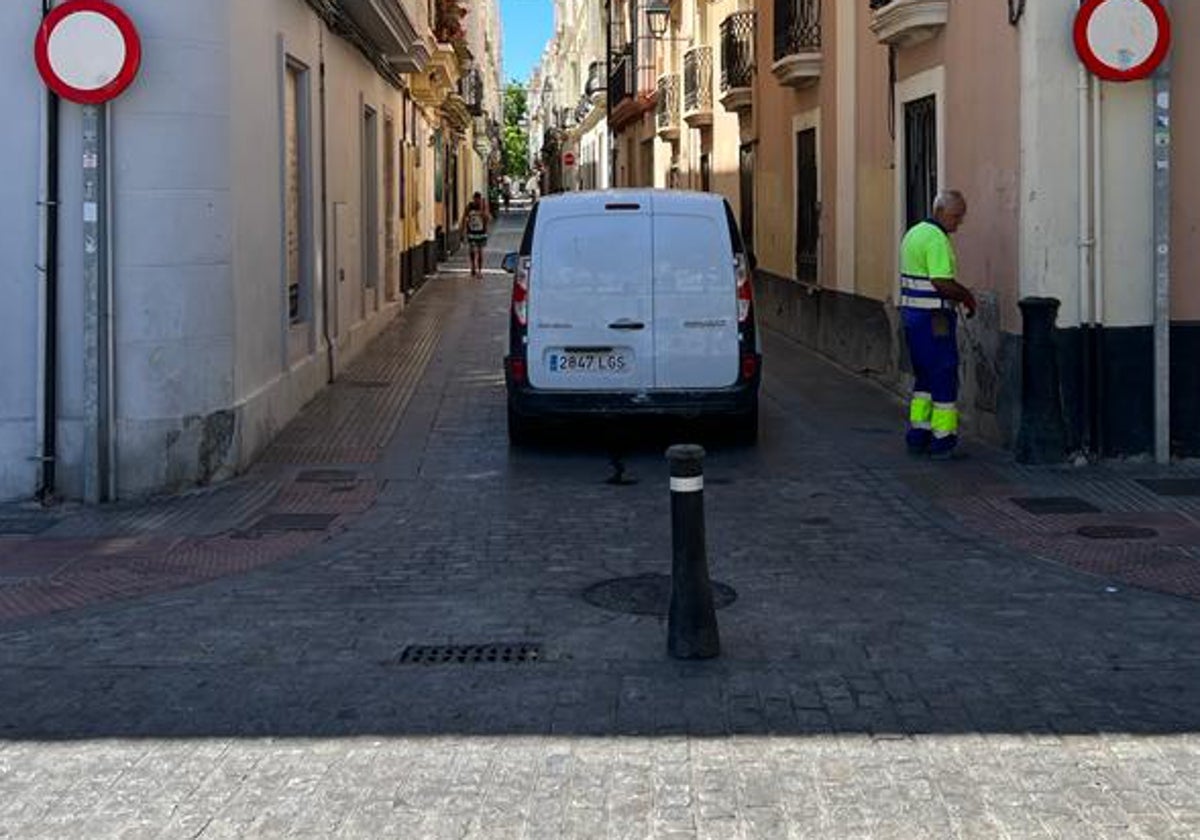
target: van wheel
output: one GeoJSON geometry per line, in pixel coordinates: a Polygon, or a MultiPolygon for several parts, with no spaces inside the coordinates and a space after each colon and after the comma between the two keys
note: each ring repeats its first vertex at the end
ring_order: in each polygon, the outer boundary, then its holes
{"type": "Polygon", "coordinates": [[[759,412],[757,404],[749,412],[735,416],[732,432],[733,441],[737,444],[747,446],[754,446],[758,440],[759,412]]]}
{"type": "Polygon", "coordinates": [[[507,410],[507,432],[510,446],[519,447],[530,446],[534,438],[532,422],[527,418],[523,417],[514,410],[510,403],[507,410]]]}

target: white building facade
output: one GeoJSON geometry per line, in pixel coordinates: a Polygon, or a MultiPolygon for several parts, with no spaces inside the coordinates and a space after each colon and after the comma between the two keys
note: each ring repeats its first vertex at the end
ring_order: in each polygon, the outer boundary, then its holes
{"type": "Polygon", "coordinates": [[[29,55],[42,12],[35,3],[8,4],[0,15],[0,54],[12,80],[0,94],[9,123],[1,141],[0,177],[9,187],[0,194],[0,327],[5,373],[0,379],[0,500],[48,496],[102,501],[203,484],[236,474],[399,313],[435,265],[437,225],[446,215],[434,181],[451,155],[467,152],[434,138],[453,136],[446,123],[466,46],[437,40],[439,5],[427,0],[171,0],[121,0],[140,32],[144,51],[139,78],[110,106],[108,237],[102,242],[111,290],[111,340],[93,345],[94,325],[106,318],[86,301],[83,219],[83,107],[63,101],[57,105],[61,133],[56,147],[46,142],[47,96],[29,55]],[[39,171],[52,166],[60,177],[57,251],[45,254],[39,216],[39,171]],[[50,274],[55,276],[59,306],[46,311],[50,274]],[[51,361],[44,351],[47,333],[58,339],[51,361]]]}

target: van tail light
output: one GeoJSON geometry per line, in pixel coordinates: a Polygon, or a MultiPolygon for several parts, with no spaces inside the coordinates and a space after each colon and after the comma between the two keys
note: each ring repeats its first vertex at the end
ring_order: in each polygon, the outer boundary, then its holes
{"type": "Polygon", "coordinates": [[[529,290],[532,262],[529,256],[519,258],[514,280],[512,294],[512,313],[521,327],[526,327],[528,322],[528,306],[529,290]]]}
{"type": "Polygon", "coordinates": [[[743,252],[735,255],[736,293],[738,308],[738,324],[745,324],[750,316],[753,300],[753,288],[752,275],[747,257],[743,252]]]}
{"type": "Polygon", "coordinates": [[[513,356],[509,360],[509,373],[512,382],[517,385],[524,385],[527,380],[527,366],[525,358],[513,356]]]}
{"type": "Polygon", "coordinates": [[[757,375],[759,368],[759,357],[754,354],[749,353],[741,355],[741,378],[744,380],[751,380],[757,375]]]}

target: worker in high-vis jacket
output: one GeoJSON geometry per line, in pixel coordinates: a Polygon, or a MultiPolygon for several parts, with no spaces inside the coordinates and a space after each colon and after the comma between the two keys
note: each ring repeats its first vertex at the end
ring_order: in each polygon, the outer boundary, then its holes
{"type": "Polygon", "coordinates": [[[974,316],[977,305],[972,292],[957,281],[957,260],[950,236],[960,227],[966,214],[967,204],[961,192],[946,190],[935,196],[931,217],[914,225],[903,237],[900,256],[900,310],[915,377],[906,442],[910,453],[938,459],[950,459],[958,442],[959,417],[956,403],[958,390],[957,309],[961,305],[969,318],[974,316]]]}

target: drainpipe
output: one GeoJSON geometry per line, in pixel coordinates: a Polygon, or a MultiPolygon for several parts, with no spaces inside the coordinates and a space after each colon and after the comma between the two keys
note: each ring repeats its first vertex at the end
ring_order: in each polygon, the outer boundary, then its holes
{"type": "MultiPolygon", "coordinates": [[[[42,307],[39,320],[40,356],[39,360],[40,476],[37,498],[44,506],[53,503],[57,496],[56,481],[57,418],[58,268],[59,137],[59,98],[43,86],[42,102],[43,115],[41,132],[39,218],[40,269],[44,278],[41,296],[42,307]]],[[[42,13],[44,19],[52,9],[52,0],[42,0],[42,13]]]]}
{"type": "Polygon", "coordinates": [[[1094,420],[1092,443],[1094,450],[1103,457],[1105,449],[1105,434],[1104,327],[1106,318],[1104,260],[1103,246],[1104,240],[1104,165],[1103,156],[1102,103],[1103,81],[1097,77],[1092,84],[1092,201],[1094,208],[1093,230],[1092,307],[1094,328],[1092,332],[1093,348],[1094,420]]]}
{"type": "Polygon", "coordinates": [[[319,111],[321,151],[321,234],[322,240],[321,251],[322,302],[323,306],[322,321],[322,331],[326,346],[327,364],[327,383],[333,383],[336,375],[336,350],[332,336],[330,322],[330,314],[333,309],[330,296],[338,292],[337,282],[331,282],[330,273],[328,231],[329,224],[327,186],[328,182],[327,117],[326,67],[324,53],[326,24],[321,20],[319,32],[319,111]]]}
{"type": "Polygon", "coordinates": [[[1092,326],[1096,320],[1092,305],[1093,259],[1096,245],[1092,235],[1091,182],[1094,173],[1089,173],[1088,155],[1089,147],[1089,90],[1092,86],[1089,73],[1081,61],[1077,70],[1078,148],[1077,154],[1079,195],[1078,208],[1078,294],[1081,347],[1082,447],[1085,454],[1095,449],[1094,430],[1094,415],[1099,407],[1093,404],[1093,388],[1094,376],[1092,350],[1093,345],[1092,326]]]}

